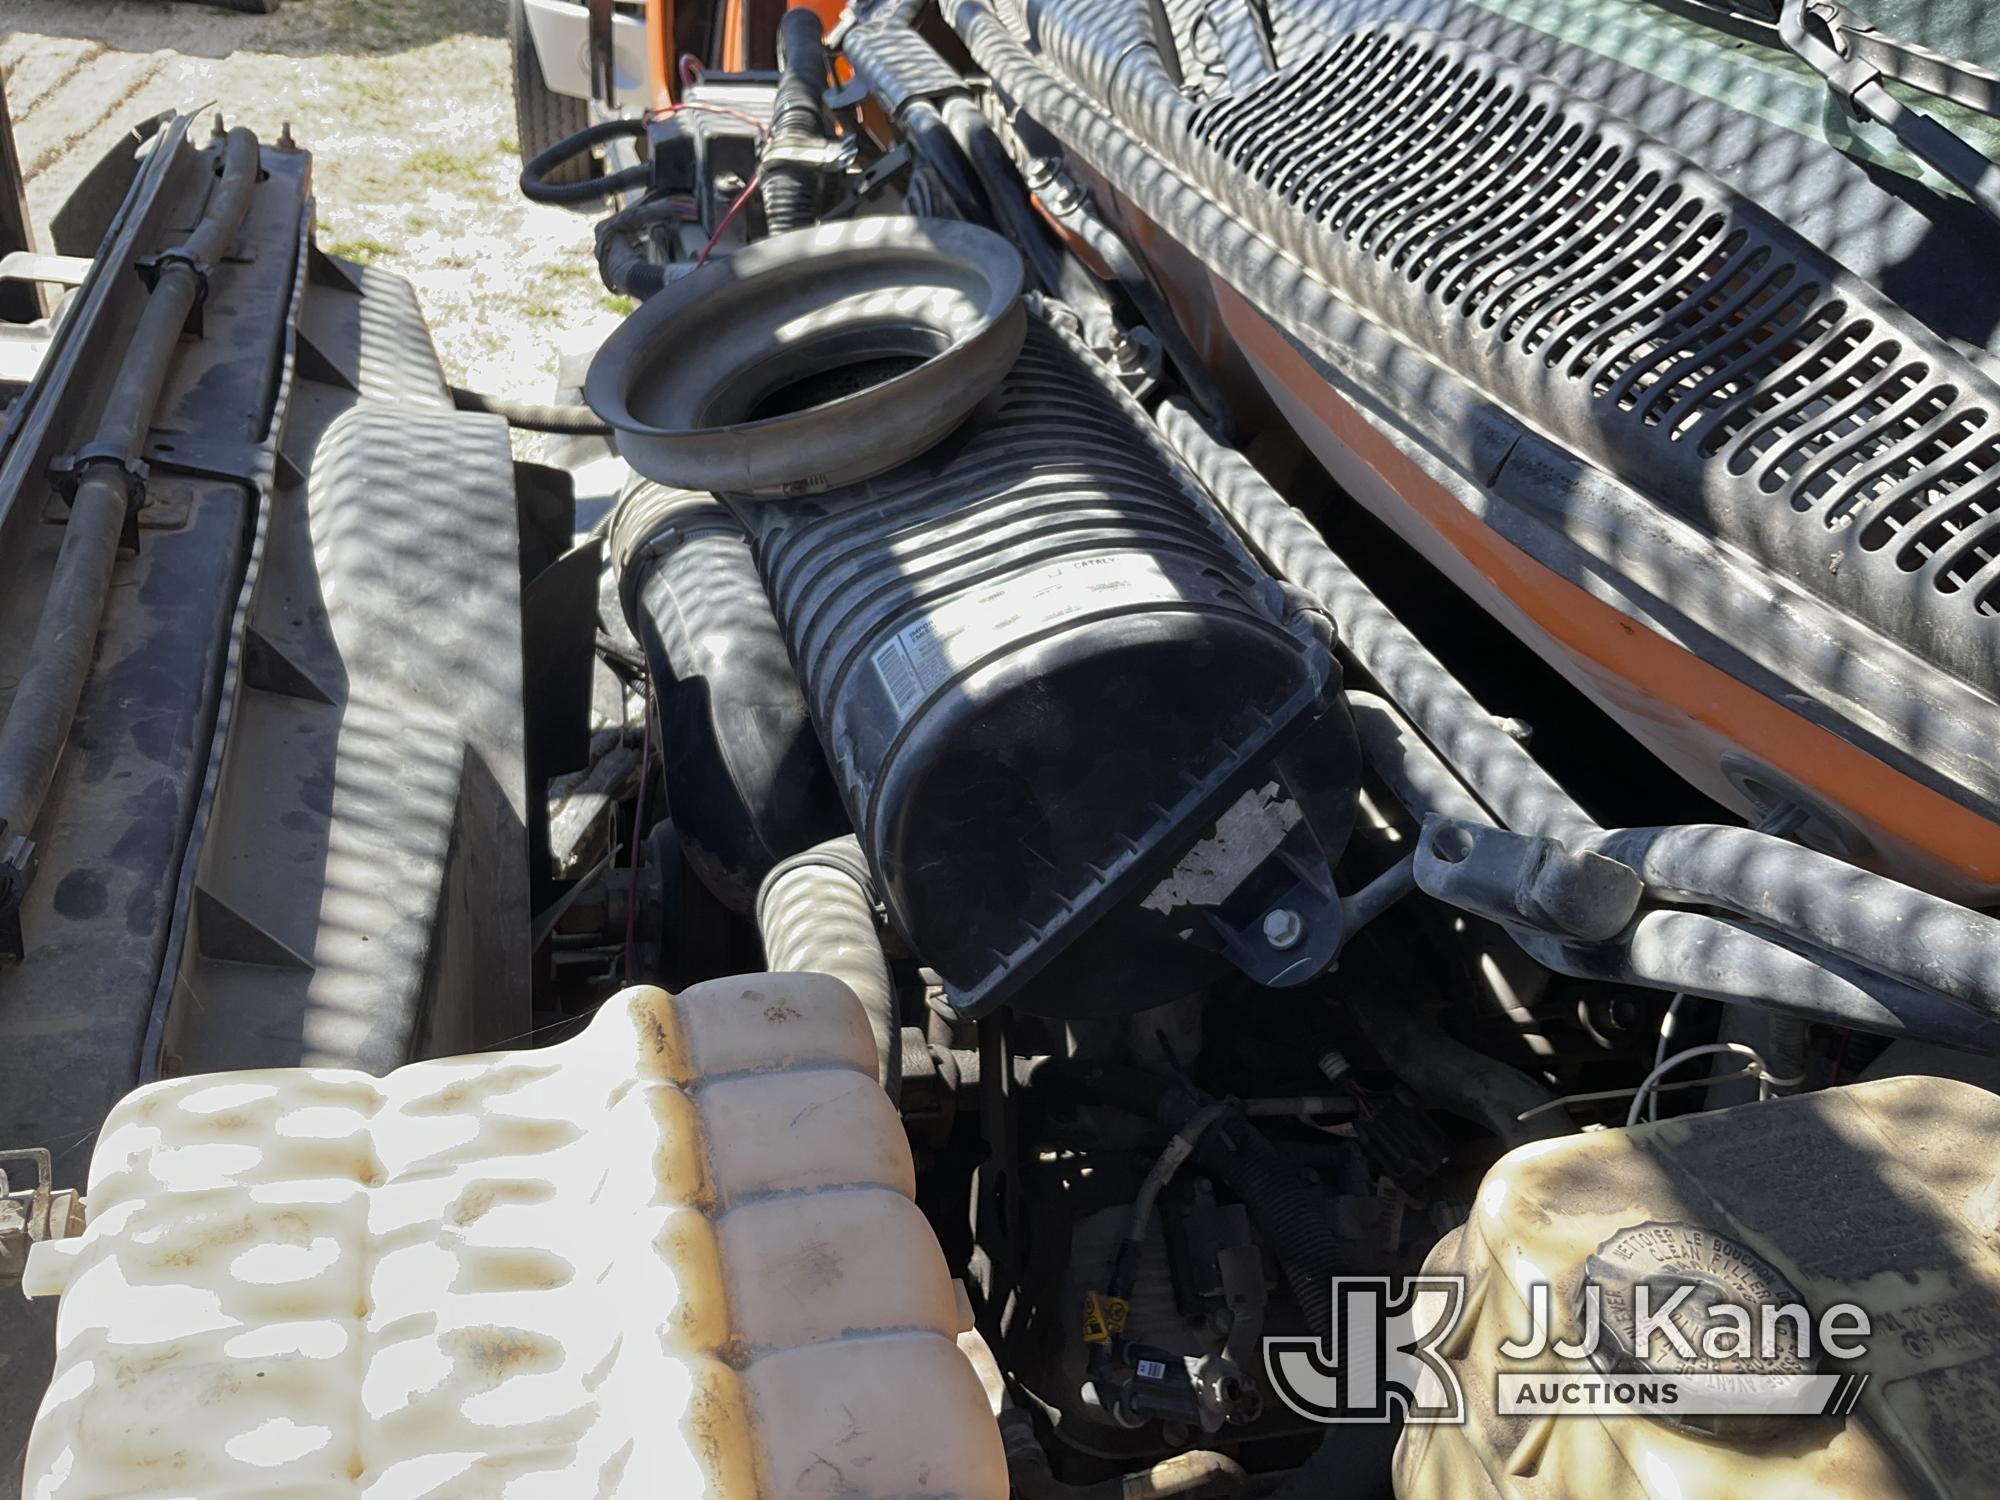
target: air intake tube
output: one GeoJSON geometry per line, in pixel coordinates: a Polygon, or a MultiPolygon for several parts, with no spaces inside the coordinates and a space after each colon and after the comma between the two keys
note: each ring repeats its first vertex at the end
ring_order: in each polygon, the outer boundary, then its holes
{"type": "Polygon", "coordinates": [[[756,914],[769,972],[819,972],[842,980],[859,998],[877,1044],[879,1080],[893,1102],[900,1098],[901,1036],[892,982],[878,932],[872,878],[858,843],[851,835],[829,841],[779,864],[764,881],[758,897],[756,914]]]}
{"type": "Polygon", "coordinates": [[[667,806],[688,864],[720,902],[749,916],[764,878],[783,860],[838,836],[850,827],[740,523],[712,497],[637,480],[628,486],[611,521],[610,540],[627,620],[647,657],[658,715],[667,806]]]}
{"type": "Polygon", "coordinates": [[[821,99],[829,69],[821,22],[815,12],[801,7],[786,11],[778,31],[779,80],[776,86],[769,134],[761,162],[761,193],[769,233],[776,234],[809,226],[815,222],[821,169],[814,156],[830,139],[829,122],[821,99]]]}

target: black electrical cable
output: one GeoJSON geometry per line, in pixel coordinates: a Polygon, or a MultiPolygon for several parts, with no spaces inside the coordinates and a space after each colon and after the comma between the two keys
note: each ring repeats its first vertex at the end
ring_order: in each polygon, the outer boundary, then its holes
{"type": "Polygon", "coordinates": [[[642,163],[606,176],[569,183],[548,182],[546,175],[588,150],[620,138],[645,139],[647,125],[643,118],[600,121],[568,136],[537,154],[524,165],[520,177],[521,192],[532,201],[559,206],[585,205],[610,199],[624,192],[646,188],[650,179],[650,166],[642,163]]]}
{"type": "MultiPolygon", "coordinates": [[[[1328,1221],[1322,1196],[1306,1186],[1270,1141],[1239,1110],[1224,1111],[1196,1140],[1191,1159],[1241,1198],[1262,1238],[1271,1246],[1296,1301],[1314,1334],[1331,1334],[1331,1278],[1352,1268],[1328,1221]]],[[[1197,1114],[1218,1102],[1183,1080],[1128,1067],[1056,1060],[1034,1071],[1033,1088],[1073,1102],[1101,1104],[1150,1120],[1168,1137],[1175,1135],[1197,1114]]]]}

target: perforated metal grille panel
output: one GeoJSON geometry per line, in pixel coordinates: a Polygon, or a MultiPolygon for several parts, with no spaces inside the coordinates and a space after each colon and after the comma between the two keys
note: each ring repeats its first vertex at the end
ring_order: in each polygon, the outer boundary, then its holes
{"type": "Polygon", "coordinates": [[[1234,170],[1220,174],[1237,210],[1335,288],[1558,439],[1976,683],[1995,685],[1995,620],[2000,614],[2000,389],[1905,313],[1680,157],[1537,76],[1429,32],[1395,25],[1368,28],[1197,114],[1195,136],[1234,170]]]}

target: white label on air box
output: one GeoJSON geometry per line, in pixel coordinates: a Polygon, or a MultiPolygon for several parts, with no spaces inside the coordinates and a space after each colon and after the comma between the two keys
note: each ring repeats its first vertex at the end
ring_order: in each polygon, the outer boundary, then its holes
{"type": "Polygon", "coordinates": [[[1138,604],[1174,604],[1187,597],[1154,558],[1143,554],[1123,553],[1062,560],[1006,579],[936,605],[926,617],[904,628],[875,650],[870,660],[900,716],[904,716],[954,676],[1012,641],[1086,614],[1138,604]]]}

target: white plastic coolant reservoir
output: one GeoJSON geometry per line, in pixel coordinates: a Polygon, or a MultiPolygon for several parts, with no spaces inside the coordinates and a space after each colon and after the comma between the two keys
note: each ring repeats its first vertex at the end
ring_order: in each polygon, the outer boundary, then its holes
{"type": "Polygon", "coordinates": [[[61,1294],[57,1367],[26,1452],[25,1493],[37,1500],[125,1497],[562,1497],[992,1497],[1007,1493],[1002,1447],[975,1372],[953,1342],[962,1318],[938,1245],[912,1200],[913,1168],[897,1115],[876,1083],[870,1031],[850,992],[822,975],[763,975],[705,983],[677,997],[642,987],[615,997],[577,1038],[543,1050],[420,1063],[384,1077],[308,1069],[202,1076],[152,1085],[126,1098],[110,1116],[91,1166],[87,1231],[33,1252],[30,1295],[61,1294]]]}

